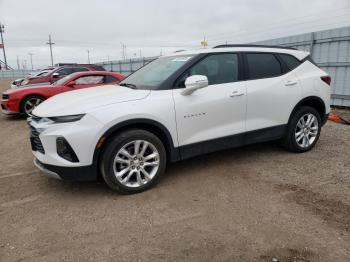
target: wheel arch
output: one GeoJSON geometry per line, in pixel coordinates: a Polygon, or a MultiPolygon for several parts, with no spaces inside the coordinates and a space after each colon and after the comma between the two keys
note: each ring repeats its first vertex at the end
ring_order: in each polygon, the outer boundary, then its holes
{"type": "Polygon", "coordinates": [[[288,125],[291,119],[291,118],[297,109],[303,106],[308,106],[313,108],[317,110],[320,115],[322,123],[322,126],[327,121],[326,112],[326,107],[324,102],[320,97],[314,96],[308,96],[310,97],[306,97],[299,101],[293,109],[289,117],[288,123],[288,125]]]}
{"type": "Polygon", "coordinates": [[[23,103],[28,97],[35,96],[42,98],[44,99],[42,100],[46,100],[47,98],[47,97],[39,93],[29,93],[31,94],[27,94],[21,98],[18,104],[19,106],[19,112],[21,113],[25,113],[21,111],[23,110],[22,109],[23,103]]]}
{"type": "Polygon", "coordinates": [[[117,134],[125,130],[130,129],[141,129],[150,132],[158,137],[163,143],[166,150],[167,156],[168,161],[174,162],[180,159],[180,155],[178,149],[174,147],[174,143],[171,135],[167,128],[163,125],[155,120],[139,118],[140,119],[133,119],[124,121],[117,124],[109,128],[100,138],[95,148],[93,162],[98,166],[103,150],[106,144],[106,142],[117,134]],[[102,140],[103,139],[102,147],[98,147],[98,143],[102,140]]]}

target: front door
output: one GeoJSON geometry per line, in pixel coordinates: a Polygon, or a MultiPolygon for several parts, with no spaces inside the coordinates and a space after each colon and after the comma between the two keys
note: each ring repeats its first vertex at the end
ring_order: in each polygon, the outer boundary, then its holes
{"type": "MultiPolygon", "coordinates": [[[[218,138],[222,138],[245,132],[246,94],[245,81],[239,81],[239,71],[238,54],[229,53],[223,54],[211,54],[206,57],[190,68],[178,82],[179,87],[183,86],[186,78],[191,75],[203,75],[207,76],[209,82],[209,86],[198,90],[189,95],[181,95],[182,88],[173,89],[173,95],[176,113],[178,140],[180,146],[185,146],[192,145],[199,142],[210,142],[218,138]]],[[[213,151],[207,148],[203,153],[213,151]]],[[[220,145],[218,147],[214,149],[220,149],[220,145]]]]}

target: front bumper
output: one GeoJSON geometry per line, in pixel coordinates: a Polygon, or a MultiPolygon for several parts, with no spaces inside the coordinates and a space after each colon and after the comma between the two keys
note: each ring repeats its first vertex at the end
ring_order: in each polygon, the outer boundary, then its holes
{"type": "Polygon", "coordinates": [[[15,110],[17,109],[17,107],[16,103],[12,102],[9,101],[11,100],[1,100],[1,109],[2,113],[6,114],[7,115],[12,115],[19,114],[19,110],[15,110]]]}
{"type": "Polygon", "coordinates": [[[98,170],[97,160],[94,156],[97,142],[100,136],[101,124],[92,117],[87,115],[77,122],[62,123],[56,124],[41,122],[37,122],[40,120],[34,120],[30,118],[28,122],[30,129],[30,137],[33,155],[35,159],[34,164],[47,175],[58,179],[74,181],[85,181],[96,180],[98,174],[98,170]],[[60,155],[57,148],[57,140],[60,138],[64,138],[70,146],[72,151],[76,154],[78,161],[70,161],[60,155]]]}
{"type": "Polygon", "coordinates": [[[45,164],[41,162],[37,159],[35,157],[34,161],[34,165],[46,175],[51,178],[60,179],[58,180],[75,181],[93,181],[97,179],[98,170],[96,165],[85,166],[73,167],[69,167],[57,166],[45,164]]]}

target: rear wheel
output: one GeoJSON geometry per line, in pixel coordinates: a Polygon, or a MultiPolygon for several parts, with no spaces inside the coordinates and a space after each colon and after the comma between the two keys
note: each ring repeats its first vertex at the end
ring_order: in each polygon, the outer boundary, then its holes
{"type": "Polygon", "coordinates": [[[21,104],[21,113],[25,114],[26,116],[30,116],[32,112],[35,108],[37,106],[45,100],[42,97],[38,96],[27,96],[29,97],[25,98],[21,104]]]}
{"type": "Polygon", "coordinates": [[[166,152],[164,146],[158,137],[147,131],[133,129],[121,133],[108,142],[103,154],[100,165],[102,176],[109,187],[120,193],[136,193],[141,192],[155,185],[163,174],[166,166],[166,152]]]}
{"type": "Polygon", "coordinates": [[[319,113],[314,108],[305,106],[296,110],[291,119],[289,123],[288,128],[287,134],[284,140],[284,146],[289,150],[293,152],[305,152],[311,150],[315,145],[319,138],[321,131],[321,119],[319,113]]]}

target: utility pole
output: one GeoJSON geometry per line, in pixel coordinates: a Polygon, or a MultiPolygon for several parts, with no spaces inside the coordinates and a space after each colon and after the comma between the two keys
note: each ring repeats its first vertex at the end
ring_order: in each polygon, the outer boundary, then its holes
{"type": "Polygon", "coordinates": [[[3,24],[0,23],[0,28],[1,42],[1,46],[3,50],[3,53],[5,65],[5,69],[8,69],[7,61],[6,59],[6,55],[4,43],[3,38],[4,28],[5,28],[3,24]]]}
{"type": "Polygon", "coordinates": [[[125,60],[127,59],[126,50],[126,45],[121,42],[121,49],[122,59],[125,60]]]}
{"type": "Polygon", "coordinates": [[[28,53],[30,57],[31,67],[32,70],[34,70],[33,64],[32,57],[34,54],[32,53],[28,53]]]}
{"type": "Polygon", "coordinates": [[[20,63],[18,55],[17,58],[17,69],[20,70],[20,63]]]}
{"type": "Polygon", "coordinates": [[[87,50],[88,60],[88,64],[90,64],[90,54],[89,56],[90,52],[91,51],[87,50]]]}
{"type": "Polygon", "coordinates": [[[52,45],[56,44],[52,42],[51,39],[51,35],[49,35],[49,39],[47,43],[45,44],[48,44],[50,47],[51,61],[52,68],[54,66],[53,59],[52,49],[52,45]]]}

